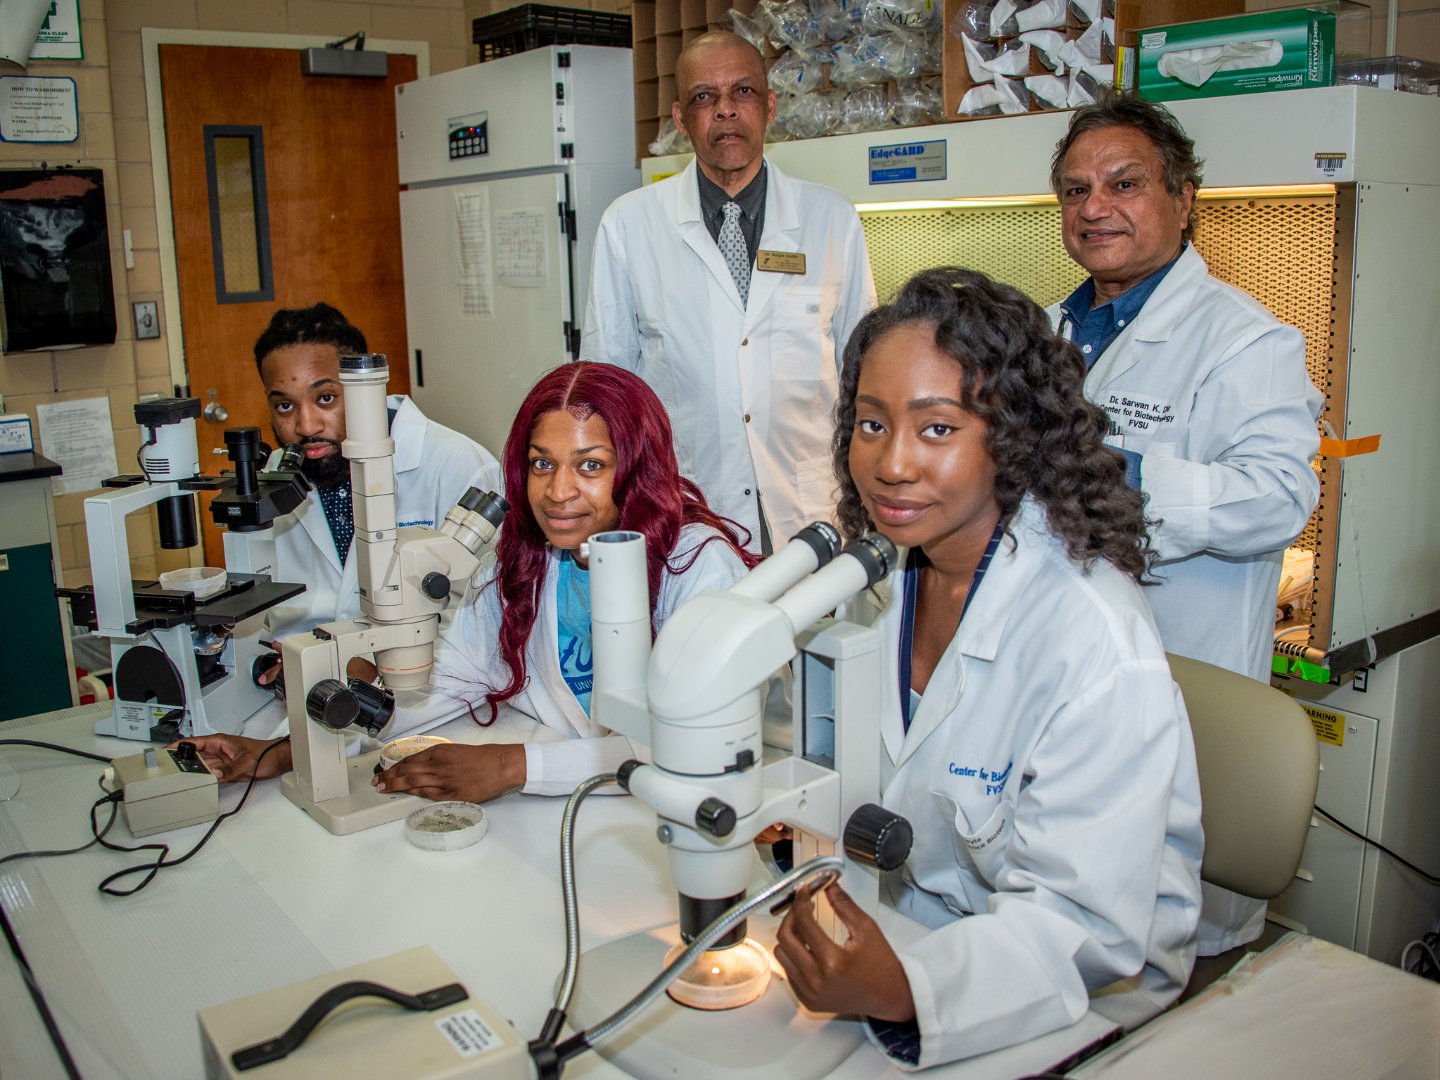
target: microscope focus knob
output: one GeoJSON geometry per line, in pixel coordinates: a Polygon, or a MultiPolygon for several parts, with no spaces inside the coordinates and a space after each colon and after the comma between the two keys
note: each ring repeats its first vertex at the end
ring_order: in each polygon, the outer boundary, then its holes
{"type": "Polygon", "coordinates": [[[450,591],[450,579],[444,574],[437,572],[431,572],[422,579],[421,586],[424,593],[432,599],[439,600],[447,596],[450,591]]]}
{"type": "Polygon", "coordinates": [[[885,871],[897,870],[909,855],[913,841],[913,830],[907,819],[870,802],[861,806],[852,814],[844,829],[843,841],[844,849],[852,858],[885,871]]]}
{"type": "Polygon", "coordinates": [[[695,824],[698,829],[718,838],[722,838],[731,834],[734,830],[737,819],[735,809],[718,798],[710,797],[700,803],[695,812],[695,824]]]}
{"type": "Polygon", "coordinates": [[[333,731],[341,731],[355,723],[359,715],[359,704],[355,695],[345,684],[335,679],[322,679],[313,686],[306,697],[306,711],[312,720],[333,731]]]}

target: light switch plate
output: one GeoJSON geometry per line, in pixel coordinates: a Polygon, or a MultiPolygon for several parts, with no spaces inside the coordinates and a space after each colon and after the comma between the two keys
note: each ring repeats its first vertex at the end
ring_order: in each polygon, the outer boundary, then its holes
{"type": "Polygon", "coordinates": [[[135,336],[137,340],[154,339],[160,337],[160,329],[158,321],[158,307],[156,301],[141,301],[132,303],[135,327],[135,336]]]}

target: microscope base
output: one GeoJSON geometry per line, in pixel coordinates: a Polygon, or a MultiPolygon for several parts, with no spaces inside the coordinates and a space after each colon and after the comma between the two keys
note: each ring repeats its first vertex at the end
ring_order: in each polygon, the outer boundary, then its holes
{"type": "MultiPolygon", "coordinates": [[[[794,1000],[777,964],[766,994],[749,1005],[726,1011],[703,1011],[684,1007],[663,994],[627,1027],[595,1048],[597,1053],[637,1080],[652,1080],[783,1077],[793,1080],[809,1080],[830,1074],[866,1040],[859,1021],[832,1019],[803,1011],[794,1000]]],[[[600,1022],[629,1000],[662,969],[665,952],[679,940],[676,923],[613,941],[584,953],[570,1024],[578,1031],[600,1022]]],[[[750,935],[772,950],[778,918],[750,918],[750,935]]]]}
{"type": "Polygon", "coordinates": [[[402,819],[414,810],[429,804],[428,800],[413,795],[381,793],[370,782],[379,759],[379,750],[347,760],[348,794],[317,802],[302,790],[294,772],[285,773],[281,779],[282,791],[287,798],[334,835],[346,835],[390,822],[402,819]]]}

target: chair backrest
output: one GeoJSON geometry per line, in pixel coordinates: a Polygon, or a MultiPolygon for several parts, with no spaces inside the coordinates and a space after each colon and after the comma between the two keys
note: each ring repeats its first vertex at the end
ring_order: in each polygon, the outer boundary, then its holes
{"type": "Polygon", "coordinates": [[[1194,738],[1201,795],[1205,847],[1201,878],[1228,890],[1264,900],[1280,895],[1294,878],[1308,832],[1318,780],[1319,748],[1310,719],[1290,697],[1270,686],[1214,665],[1170,654],[1168,660],[1184,699],[1194,738]]]}

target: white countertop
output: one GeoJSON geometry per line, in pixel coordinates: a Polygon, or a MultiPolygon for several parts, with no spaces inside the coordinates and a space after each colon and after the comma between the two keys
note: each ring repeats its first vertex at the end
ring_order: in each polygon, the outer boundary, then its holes
{"type": "MultiPolygon", "coordinates": [[[[401,821],[345,837],[334,837],[290,805],[274,780],[257,783],[242,813],[224,823],[197,857],[162,874],[134,898],[111,898],[95,890],[100,878],[140,858],[96,848],[60,858],[22,860],[0,867],[0,888],[11,922],[84,1078],[146,1080],[203,1075],[196,1010],[428,943],[455,972],[472,995],[492,1003],[527,1039],[539,1031],[564,961],[563,915],[559,883],[559,826],[565,800],[509,795],[488,804],[489,832],[477,845],[455,852],[424,852],[405,841],[401,821]]],[[[652,812],[631,798],[596,795],[578,815],[576,866],[583,946],[675,920],[674,895],[652,812]]],[[[20,774],[20,792],[0,806],[0,852],[77,846],[89,838],[88,809],[99,796],[99,763],[38,749],[0,747],[0,761],[20,774]]],[[[8,951],[0,949],[0,1075],[36,1080],[64,1075],[8,951]]],[[[933,1076],[1011,1077],[1039,1070],[1105,1031],[1109,1024],[1093,1016],[1076,1027],[1024,1047],[929,1073],[933,1076]]],[[[0,738],[38,739],[117,756],[139,753],[144,744],[90,735],[100,705],[0,724],[0,738]]],[[[453,723],[443,734],[466,741],[503,741],[520,737],[528,721],[503,719],[493,729],[453,723]]],[[[832,1075],[845,1078],[903,1075],[866,1044],[832,1075]]],[[[624,1075],[592,1053],[568,1066],[566,1077],[616,1077],[624,1075]]],[[[151,838],[171,843],[173,858],[190,849],[208,826],[195,826],[151,838]]],[[[221,812],[238,802],[241,784],[221,789],[221,812]]],[[[131,843],[122,819],[109,838],[131,843]]]]}

